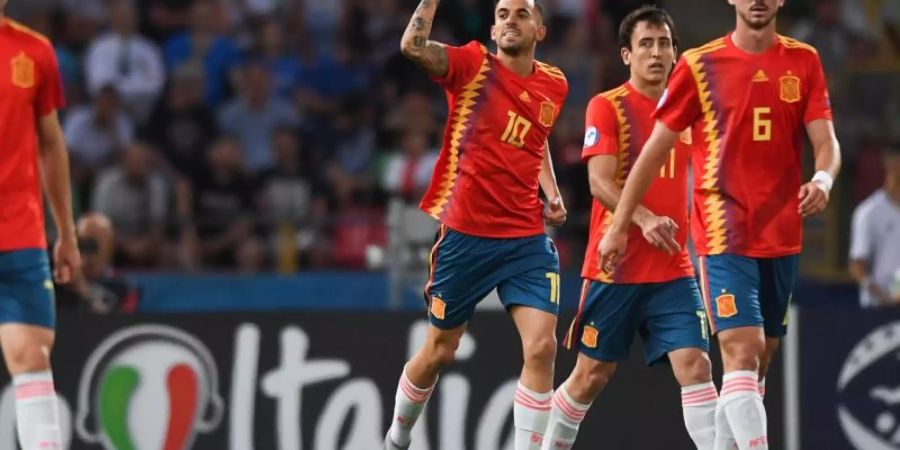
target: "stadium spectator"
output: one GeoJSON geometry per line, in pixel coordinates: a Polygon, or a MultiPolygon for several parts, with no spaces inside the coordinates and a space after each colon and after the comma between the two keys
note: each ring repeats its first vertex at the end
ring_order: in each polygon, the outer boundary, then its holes
{"type": "Polygon", "coordinates": [[[185,64],[173,73],[171,83],[164,100],[142,132],[144,136],[159,148],[175,172],[184,177],[195,177],[204,169],[205,151],[214,138],[217,130],[214,114],[203,101],[203,70],[199,64],[185,64]]]}
{"type": "Polygon", "coordinates": [[[266,66],[271,76],[272,89],[277,96],[283,98],[289,98],[294,92],[298,81],[301,75],[301,67],[299,59],[296,55],[290,52],[285,37],[284,24],[274,16],[263,21],[259,28],[256,42],[260,58],[266,66]]]}
{"type": "Polygon", "coordinates": [[[156,155],[149,145],[142,142],[134,142],[123,154],[121,163],[102,172],[98,177],[91,204],[93,209],[109,217],[116,231],[117,261],[126,266],[152,267],[160,264],[164,248],[164,230],[170,208],[171,189],[169,181],[155,169],[154,159],[156,155]]]}
{"type": "Polygon", "coordinates": [[[207,153],[205,170],[193,180],[193,194],[190,202],[193,213],[193,224],[197,245],[200,266],[218,269],[235,267],[236,252],[242,243],[250,239],[253,234],[254,224],[253,215],[254,209],[253,188],[255,183],[242,164],[240,141],[233,136],[223,136],[214,142],[207,153]]]}
{"type": "Polygon", "coordinates": [[[94,100],[92,105],[76,107],[69,112],[64,128],[65,135],[72,158],[73,166],[85,168],[92,171],[111,163],[119,150],[129,145],[134,137],[134,123],[122,109],[119,95],[115,87],[110,84],[101,88],[94,100]]]}
{"type": "Polygon", "coordinates": [[[240,140],[243,151],[242,158],[247,169],[256,174],[271,167],[273,162],[271,137],[276,129],[283,127],[299,127],[299,117],[293,105],[287,101],[273,95],[271,87],[271,76],[266,65],[259,61],[252,61],[243,66],[239,79],[239,96],[225,105],[219,110],[217,119],[220,131],[236,136],[240,140]]]}
{"type": "Polygon", "coordinates": [[[417,203],[427,188],[429,184],[437,155],[437,151],[429,146],[429,136],[425,133],[416,128],[411,128],[402,135],[399,141],[400,149],[388,156],[380,180],[382,189],[407,203],[417,203]]]}
{"type": "Polygon", "coordinates": [[[113,85],[119,93],[125,108],[139,124],[148,118],[163,88],[165,81],[165,71],[160,51],[157,45],[139,33],[137,29],[138,13],[132,0],[115,0],[110,4],[111,30],[97,37],[92,41],[85,57],[85,71],[89,93],[94,96],[105,85],[113,85]]]}
{"type": "Polygon", "coordinates": [[[860,299],[862,307],[870,307],[892,305],[900,305],[900,143],[896,143],[885,151],[884,163],[886,171],[884,187],[873,194],[858,206],[853,216],[852,242],[850,252],[850,273],[860,286],[860,299]]]}
{"type": "Polygon", "coordinates": [[[363,98],[348,97],[344,101],[333,125],[334,129],[330,140],[332,144],[331,153],[332,157],[327,169],[328,177],[339,205],[346,205],[357,195],[368,197],[373,186],[372,163],[375,147],[374,110],[363,98]]]}
{"type": "Polygon", "coordinates": [[[199,62],[204,68],[204,74],[206,99],[208,106],[215,106],[225,99],[228,91],[228,78],[233,68],[240,61],[240,52],[233,40],[219,31],[216,21],[217,5],[216,0],[195,0],[191,6],[189,30],[173,36],[166,42],[164,53],[167,68],[171,73],[187,62],[199,62]]]}
{"type": "Polygon", "coordinates": [[[113,265],[113,259],[115,252],[115,232],[109,218],[103,214],[94,212],[82,215],[77,222],[77,231],[83,266],[81,272],[71,284],[57,286],[57,302],[61,310],[73,310],[104,314],[119,312],[132,313],[136,311],[139,299],[139,290],[117,273],[113,265]]]}

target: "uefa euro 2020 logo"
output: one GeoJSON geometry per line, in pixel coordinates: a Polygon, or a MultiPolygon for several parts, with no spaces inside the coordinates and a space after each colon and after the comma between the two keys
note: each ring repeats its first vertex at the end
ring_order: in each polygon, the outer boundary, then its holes
{"type": "Polygon", "coordinates": [[[208,349],[196,338],[178,329],[160,325],[142,325],[124,329],[112,335],[97,347],[86,362],[80,382],[76,421],[77,434],[86,442],[100,444],[107,450],[189,450],[197,433],[212,432],[222,421],[224,405],[219,393],[218,370],[208,349]]]}
{"type": "Polygon", "coordinates": [[[841,401],[838,410],[838,416],[846,437],[858,450],[900,450],[900,377],[896,377],[900,370],[900,322],[895,322],[877,328],[856,345],[848,357],[841,371],[837,388],[841,401]]]}

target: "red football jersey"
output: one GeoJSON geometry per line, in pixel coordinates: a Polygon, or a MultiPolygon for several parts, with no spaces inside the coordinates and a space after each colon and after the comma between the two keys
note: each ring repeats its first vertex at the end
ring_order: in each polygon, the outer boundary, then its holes
{"type": "Polygon", "coordinates": [[[449,70],[446,77],[434,80],[444,87],[449,105],[449,115],[443,138],[443,144],[429,188],[420,205],[421,209],[452,229],[470,235],[494,238],[510,238],[536,235],[544,232],[541,203],[538,196],[538,179],[548,137],[568,92],[567,80],[559,69],[536,61],[531,75],[521,77],[509,70],[481,44],[474,41],[462,47],[447,47],[449,70]]]}
{"type": "Polygon", "coordinates": [[[776,257],[800,253],[802,241],[802,219],[798,212],[802,170],[802,143],[805,124],[815,120],[832,118],[825,77],[816,50],[807,44],[778,35],[774,44],[763,54],[750,55],[737,48],[729,35],[684,53],[677,64],[668,86],[668,94],[656,112],[656,117],[674,131],[693,126],[696,155],[693,159],[694,182],[693,237],[698,253],[702,255],[729,253],[752,257],[776,257]]]}
{"type": "MultiPolygon", "coordinates": [[[[690,145],[679,140],[656,179],[651,184],[642,204],[655,214],[672,218],[678,225],[677,241],[682,247],[682,253],[671,256],[649,244],[643,237],[640,228],[633,224],[629,227],[627,249],[612,277],[600,268],[598,246],[612,219],[612,214],[595,197],[592,208],[589,239],[582,272],[583,277],[599,281],[631,284],[663,282],[693,276],[693,269],[686,246],[688,234],[688,189],[687,180],[690,145]]],[[[657,102],[636,90],[631,84],[627,82],[622,86],[595,96],[588,105],[586,116],[586,129],[583,156],[584,161],[598,155],[615,155],[618,160],[616,183],[622,187],[655,124],[653,115],[657,102]]],[[[685,138],[689,140],[690,134],[685,132],[685,138]]]]}
{"type": "Polygon", "coordinates": [[[54,50],[47,38],[9,19],[0,19],[0,138],[5,148],[0,153],[0,247],[0,251],[46,247],[41,184],[38,164],[37,119],[63,106],[62,86],[54,50]]]}

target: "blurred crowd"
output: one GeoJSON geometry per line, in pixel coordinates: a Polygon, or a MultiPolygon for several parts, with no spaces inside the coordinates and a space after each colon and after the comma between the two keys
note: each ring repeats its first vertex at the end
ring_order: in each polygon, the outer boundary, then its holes
{"type": "MultiPolygon", "coordinates": [[[[403,217],[417,202],[429,180],[446,118],[446,101],[437,87],[399,54],[399,42],[417,0],[11,0],[7,13],[50,37],[56,48],[68,105],[61,115],[72,159],[76,214],[101,213],[114,231],[110,249],[115,266],[135,270],[259,272],[333,268],[360,269],[383,265],[393,227],[416,226],[415,241],[428,241],[433,223],[403,217]]],[[[845,195],[837,201],[848,218],[853,206],[881,186],[883,144],[900,136],[900,2],[885,0],[797,0],[779,17],[781,31],[817,46],[828,74],[839,133],[845,153],[845,195]]],[[[550,144],[570,215],[569,222],[556,235],[564,267],[579,266],[588,224],[590,198],[584,167],[580,161],[584,107],[592,95],[621,83],[627,76],[614,41],[619,19],[643,1],[551,0],[547,3],[549,38],[540,47],[538,57],[564,69],[571,93],[550,144]]],[[[489,39],[493,2],[482,0],[443,0],[431,38],[453,44],[489,39]]],[[[706,29],[706,40],[733,27],[733,15],[723,16],[721,29],[710,30],[705,17],[673,12],[682,30],[706,29]]],[[[700,44],[685,33],[687,46],[700,44]]],[[[681,9],[682,1],[662,4],[681,9]]]]}

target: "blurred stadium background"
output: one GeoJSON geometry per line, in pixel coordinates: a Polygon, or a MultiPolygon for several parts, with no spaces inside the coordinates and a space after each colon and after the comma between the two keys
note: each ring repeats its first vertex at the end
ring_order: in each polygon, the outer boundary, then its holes
{"type": "MultiPolygon", "coordinates": [[[[378,449],[388,420],[396,380],[405,357],[424,332],[420,291],[436,224],[415,209],[437,153],[447,108],[440,90],[399,53],[399,39],[417,2],[408,0],[11,0],[7,14],[52,38],[63,75],[68,106],[61,114],[72,160],[76,213],[87,278],[71,287],[58,287],[59,340],[54,359],[71,449],[127,450],[218,449],[378,449]]],[[[844,164],[826,214],[806,221],[805,245],[784,361],[768,381],[772,447],[795,450],[900,449],[900,313],[897,308],[860,309],[858,290],[846,271],[854,208],[883,184],[883,151],[900,144],[900,0],[788,0],[779,18],[779,31],[817,46],[828,77],[844,164]]],[[[584,107],[592,95],[621,83],[626,76],[614,39],[619,20],[642,0],[547,0],[549,37],[539,48],[539,57],[565,70],[572,91],[550,143],[569,214],[568,224],[554,232],[564,269],[562,332],[576,305],[589,215],[589,188],[580,158],[584,107]]],[[[414,450],[509,449],[510,408],[520,349],[508,319],[488,300],[462,347],[459,364],[444,377],[414,450]]],[[[625,366],[586,421],[580,448],[638,449],[690,447],[681,423],[676,386],[667,369],[644,370],[637,360],[625,366]]],[[[659,1],[673,13],[684,49],[722,35],[734,26],[734,13],[724,0],[659,1]]],[[[431,38],[453,44],[488,39],[493,1],[443,0],[431,38]]],[[[10,390],[0,398],[0,448],[14,449],[10,390]]],[[[560,355],[560,376],[571,368],[572,355],[560,355]]]]}

